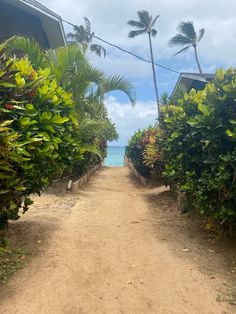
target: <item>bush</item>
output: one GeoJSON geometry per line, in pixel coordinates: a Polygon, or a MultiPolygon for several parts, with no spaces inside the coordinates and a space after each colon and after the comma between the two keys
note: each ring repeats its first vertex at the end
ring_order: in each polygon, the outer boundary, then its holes
{"type": "Polygon", "coordinates": [[[160,153],[157,145],[158,139],[158,132],[157,128],[153,127],[149,127],[148,129],[142,130],[137,131],[133,136],[129,142],[128,146],[126,148],[126,154],[128,158],[130,158],[135,167],[138,171],[142,175],[147,178],[160,179],[162,175],[162,167],[163,169],[162,161],[162,157],[160,153]]]}
{"type": "Polygon", "coordinates": [[[0,227],[5,229],[8,219],[18,219],[19,208],[23,207],[23,211],[27,210],[28,206],[32,203],[28,197],[31,193],[36,193],[40,194],[42,190],[54,176],[60,174],[77,160],[81,160],[81,151],[79,143],[76,140],[78,129],[77,121],[75,117],[73,102],[70,94],[66,93],[62,88],[57,85],[57,82],[49,77],[50,71],[49,69],[35,71],[27,58],[18,59],[6,58],[1,47],[0,56],[0,154],[0,227]]]}
{"type": "Polygon", "coordinates": [[[236,126],[236,69],[230,69],[226,71],[220,70],[216,73],[216,79],[212,82],[207,84],[204,90],[197,92],[193,90],[187,95],[176,105],[171,105],[163,106],[160,121],[161,139],[160,144],[160,148],[163,152],[163,158],[165,161],[165,175],[169,183],[177,189],[185,192],[194,207],[201,213],[222,224],[233,225],[236,220],[236,126]]]}

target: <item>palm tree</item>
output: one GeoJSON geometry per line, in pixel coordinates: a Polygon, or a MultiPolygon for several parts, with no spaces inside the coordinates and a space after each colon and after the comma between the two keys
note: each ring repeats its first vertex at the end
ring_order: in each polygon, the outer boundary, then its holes
{"type": "Polygon", "coordinates": [[[128,80],[121,76],[115,75],[108,77],[101,71],[90,65],[83,52],[77,45],[73,44],[68,46],[55,49],[43,50],[34,40],[23,37],[13,37],[7,41],[6,45],[7,47],[7,52],[13,54],[15,50],[28,57],[32,64],[37,68],[50,68],[52,74],[63,87],[65,90],[73,92],[75,102],[83,97],[92,97],[94,100],[101,101],[105,94],[114,91],[120,91],[126,94],[133,106],[135,103],[135,92],[132,84],[128,80]]]}
{"type": "Polygon", "coordinates": [[[128,25],[138,29],[139,30],[130,31],[128,36],[129,38],[133,38],[140,35],[147,34],[148,34],[150,51],[151,57],[152,67],[153,77],[154,87],[156,96],[158,115],[159,113],[159,97],[157,85],[156,75],[155,70],[153,53],[152,42],[152,37],[154,37],[157,35],[157,31],[153,27],[159,17],[159,15],[158,15],[153,19],[152,15],[150,15],[148,11],[143,10],[137,12],[139,19],[138,21],[132,20],[128,21],[128,25]]]}
{"type": "Polygon", "coordinates": [[[169,44],[170,46],[174,46],[178,45],[181,46],[186,46],[174,54],[174,56],[186,51],[192,46],[194,48],[195,58],[198,66],[199,72],[199,73],[203,73],[199,62],[197,51],[197,45],[200,41],[204,35],[205,31],[205,29],[203,28],[199,30],[198,35],[196,32],[193,25],[193,22],[189,21],[185,22],[181,22],[177,28],[180,32],[172,38],[170,39],[169,44]]]}
{"type": "Polygon", "coordinates": [[[92,44],[93,36],[94,34],[91,29],[91,24],[88,18],[84,17],[85,25],[85,26],[82,25],[78,26],[74,26],[74,33],[68,33],[66,38],[70,39],[69,43],[80,43],[84,52],[85,52],[89,47],[90,51],[95,52],[100,58],[103,54],[104,58],[106,56],[106,52],[105,48],[100,45],[96,44],[92,44]]]}
{"type": "Polygon", "coordinates": [[[117,134],[114,126],[108,117],[106,108],[103,101],[105,94],[114,91],[120,91],[126,94],[133,106],[135,102],[135,94],[133,86],[128,80],[121,76],[116,75],[108,77],[101,71],[90,65],[83,52],[78,45],[72,44],[68,46],[55,49],[44,50],[32,40],[22,37],[14,37],[7,42],[6,47],[6,53],[13,54],[15,50],[20,53],[27,56],[35,68],[42,68],[40,69],[50,68],[50,75],[68,92],[72,93],[75,107],[74,118],[75,123],[78,124],[78,134],[74,135],[80,144],[81,150],[101,156],[99,149],[101,143],[107,140],[113,140],[117,139],[117,134]]]}

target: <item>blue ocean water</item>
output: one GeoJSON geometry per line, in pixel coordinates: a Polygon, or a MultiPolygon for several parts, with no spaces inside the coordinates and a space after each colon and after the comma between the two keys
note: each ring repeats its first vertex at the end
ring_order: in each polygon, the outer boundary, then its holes
{"type": "Polygon", "coordinates": [[[119,146],[109,146],[107,149],[107,157],[104,161],[104,165],[107,166],[118,166],[122,167],[124,163],[124,161],[125,147],[119,146]]]}

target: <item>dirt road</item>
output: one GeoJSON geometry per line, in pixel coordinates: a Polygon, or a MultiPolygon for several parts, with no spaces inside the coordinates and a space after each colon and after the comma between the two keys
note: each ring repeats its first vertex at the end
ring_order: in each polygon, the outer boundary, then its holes
{"type": "MultiPolygon", "coordinates": [[[[8,285],[0,293],[0,313],[12,314],[19,313],[42,314],[80,313],[99,314],[114,314],[118,313],[133,314],[145,313],[166,314],[208,314],[227,313],[224,303],[217,302],[218,293],[213,289],[212,280],[205,274],[189,259],[176,256],[161,237],[157,237],[154,218],[150,213],[150,206],[145,193],[145,188],[140,187],[130,176],[128,168],[103,168],[78,195],[70,195],[65,197],[53,195],[36,198],[34,208],[23,219],[21,223],[31,221],[48,224],[48,228],[53,230],[48,234],[38,234],[36,245],[42,246],[42,252],[31,261],[29,265],[13,277],[8,285]]],[[[159,194],[164,193],[164,188],[159,188],[159,194]]],[[[183,254],[188,254],[188,250],[183,248],[183,254]]]]}

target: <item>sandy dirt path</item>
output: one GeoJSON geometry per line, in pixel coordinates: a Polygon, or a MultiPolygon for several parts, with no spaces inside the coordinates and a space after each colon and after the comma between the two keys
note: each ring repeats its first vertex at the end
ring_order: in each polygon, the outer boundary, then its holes
{"type": "Polygon", "coordinates": [[[217,302],[217,293],[212,287],[210,279],[188,260],[175,256],[165,243],[156,237],[148,203],[140,191],[144,190],[130,177],[129,170],[125,168],[104,168],[92,180],[76,197],[72,196],[62,199],[53,198],[46,204],[38,198],[34,209],[24,217],[25,221],[30,219],[53,220],[53,213],[57,219],[55,228],[42,254],[38,256],[12,279],[4,291],[0,291],[0,313],[8,314],[23,313],[38,314],[83,313],[114,314],[119,313],[136,314],[140,313],[173,314],[206,314],[225,313],[224,304],[217,302]]]}

